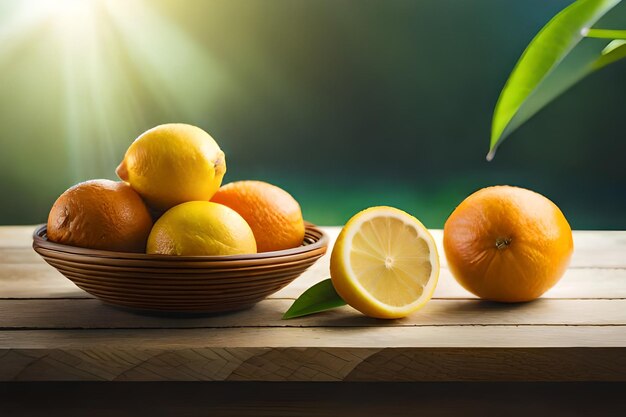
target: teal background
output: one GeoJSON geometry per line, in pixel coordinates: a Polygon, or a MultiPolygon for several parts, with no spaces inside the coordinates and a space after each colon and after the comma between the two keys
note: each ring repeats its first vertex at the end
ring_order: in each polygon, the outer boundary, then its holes
{"type": "MultiPolygon", "coordinates": [[[[492,111],[501,89],[521,52],[537,31],[570,1],[457,0],[385,1],[351,0],[280,0],[176,1],[154,0],[130,10],[135,35],[124,34],[104,18],[98,26],[98,56],[93,49],[64,62],[61,47],[41,26],[23,34],[0,33],[0,131],[0,224],[30,224],[44,222],[54,199],[73,183],[93,178],[115,178],[114,170],[131,141],[144,130],[165,122],[187,122],[208,130],[226,152],[228,171],[224,182],[242,179],[263,179],[287,189],[301,204],[306,219],[321,224],[342,224],[359,209],[380,204],[396,206],[418,216],[427,226],[440,228],[454,207],[474,190],[493,184],[512,184],[539,191],[559,205],[575,229],[626,229],[626,62],[617,63],[577,85],[512,135],[500,148],[494,162],[486,162],[492,111]]],[[[603,28],[626,28],[626,4],[619,5],[602,23],[603,28]]],[[[9,21],[19,1],[0,1],[0,26],[9,21]]]]}

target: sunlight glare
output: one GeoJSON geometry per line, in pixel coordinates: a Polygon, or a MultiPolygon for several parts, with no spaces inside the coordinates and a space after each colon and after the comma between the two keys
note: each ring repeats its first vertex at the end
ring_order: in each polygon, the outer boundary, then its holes
{"type": "MultiPolygon", "coordinates": [[[[109,175],[131,140],[148,127],[145,120],[164,114],[176,120],[192,122],[204,119],[208,106],[217,106],[216,96],[229,84],[229,74],[222,69],[201,45],[166,15],[158,12],[149,2],[140,0],[17,0],[12,5],[12,12],[0,17],[0,42],[10,45],[10,49],[0,50],[0,67],[13,61],[12,54],[22,51],[29,51],[28,46],[42,45],[41,51],[55,51],[40,64],[49,67],[44,75],[49,82],[60,87],[50,106],[58,106],[63,117],[59,122],[63,132],[58,140],[65,150],[68,163],[68,172],[73,181],[109,175]]],[[[23,92],[37,98],[37,90],[33,89],[23,92]]]]}
{"type": "Polygon", "coordinates": [[[22,9],[26,10],[34,15],[44,19],[51,19],[56,23],[60,25],[67,25],[72,26],[81,23],[82,19],[87,18],[94,14],[97,9],[101,6],[101,0],[23,0],[21,3],[22,9]]]}

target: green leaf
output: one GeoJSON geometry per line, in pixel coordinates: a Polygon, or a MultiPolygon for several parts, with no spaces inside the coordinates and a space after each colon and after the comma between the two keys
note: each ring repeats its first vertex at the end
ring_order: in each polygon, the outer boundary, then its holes
{"type": "Polygon", "coordinates": [[[326,279],[316,284],[308,289],[295,301],[282,318],[287,319],[313,314],[346,305],[346,302],[338,295],[333,286],[331,279],[326,279]]]}
{"type": "Polygon", "coordinates": [[[626,40],[615,40],[608,44],[603,50],[601,57],[593,63],[593,70],[597,70],[602,68],[621,59],[626,58],[626,40]]]}
{"type": "Polygon", "coordinates": [[[601,53],[606,43],[599,49],[596,43],[593,48],[585,48],[586,52],[570,59],[569,55],[589,31],[590,27],[598,21],[601,17],[618,4],[622,0],[578,0],[563,10],[547,23],[530,43],[515,66],[499,97],[493,116],[490,149],[487,159],[491,161],[497,148],[508,135],[563,92],[590,73],[620,59],[618,54],[607,58],[601,53]],[[588,53],[592,49],[595,53],[588,53]]]}

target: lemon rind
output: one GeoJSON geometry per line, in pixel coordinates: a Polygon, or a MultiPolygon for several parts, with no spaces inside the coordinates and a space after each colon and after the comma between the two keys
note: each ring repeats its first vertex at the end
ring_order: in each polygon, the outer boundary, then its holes
{"type": "Polygon", "coordinates": [[[440,268],[439,255],[434,239],[426,227],[415,217],[401,210],[392,207],[380,206],[364,210],[353,217],[344,228],[342,242],[341,254],[343,267],[346,277],[351,285],[356,287],[360,297],[364,298],[373,308],[386,315],[403,316],[417,310],[432,298],[438,281],[440,268]],[[350,260],[351,243],[362,224],[377,217],[392,217],[415,229],[420,237],[426,242],[430,251],[429,259],[432,266],[432,271],[427,284],[424,288],[422,294],[415,302],[402,306],[395,306],[384,303],[375,297],[355,278],[356,274],[353,270],[350,260]]]}

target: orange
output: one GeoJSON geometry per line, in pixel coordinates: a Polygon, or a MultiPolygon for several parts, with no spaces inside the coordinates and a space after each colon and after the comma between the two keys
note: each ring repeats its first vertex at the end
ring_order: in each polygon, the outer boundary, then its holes
{"type": "Polygon", "coordinates": [[[526,189],[508,186],[495,186],[482,189],[467,197],[454,211],[445,223],[443,244],[450,270],[458,282],[467,290],[484,299],[505,302],[520,302],[532,300],[540,296],[557,283],[567,268],[573,249],[573,242],[571,228],[560,209],[551,201],[542,195],[526,189]]]}
{"type": "Polygon", "coordinates": [[[138,194],[126,183],[107,180],[92,180],[77,184],[64,192],[55,202],[49,214],[47,225],[47,237],[51,241],[74,246],[96,249],[126,252],[141,252],[145,251],[146,242],[152,226],[152,219],[146,206],[138,194]]]}
{"type": "Polygon", "coordinates": [[[225,205],[234,210],[242,216],[250,226],[254,234],[258,252],[276,251],[300,246],[303,241],[305,228],[300,206],[296,200],[286,191],[274,185],[260,181],[237,181],[221,187],[213,197],[211,201],[225,205]]]}

